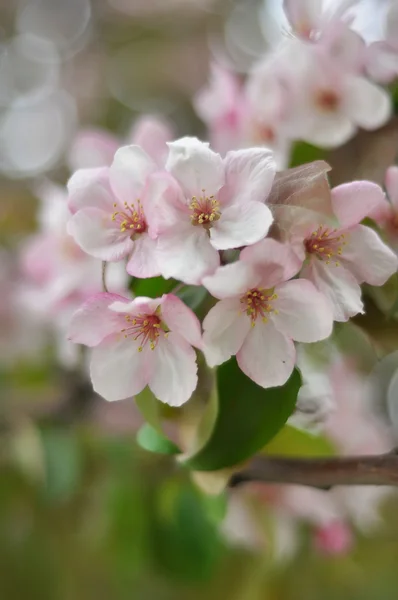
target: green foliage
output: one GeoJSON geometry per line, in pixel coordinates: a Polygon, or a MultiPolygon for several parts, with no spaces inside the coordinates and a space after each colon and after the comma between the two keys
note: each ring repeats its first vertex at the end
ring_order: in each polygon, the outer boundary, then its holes
{"type": "Polygon", "coordinates": [[[213,576],[222,554],[222,545],[217,527],[217,520],[214,511],[209,511],[209,500],[191,486],[172,481],[167,483],[158,491],[157,504],[153,521],[154,533],[154,550],[157,567],[170,576],[189,581],[196,581],[207,580],[213,576]]]}
{"type": "Polygon", "coordinates": [[[292,168],[312,161],[326,159],[326,151],[319,148],[308,143],[300,141],[301,142],[295,142],[293,146],[290,163],[289,166],[292,168]]]}
{"type": "Polygon", "coordinates": [[[44,428],[41,433],[44,454],[45,476],[45,484],[43,488],[43,492],[46,498],[52,502],[66,502],[72,497],[80,483],[82,475],[82,461],[81,450],[76,437],[73,432],[66,429],[51,428],[44,428]]]}
{"type": "Polygon", "coordinates": [[[161,454],[177,454],[181,452],[178,446],[164,436],[156,429],[149,424],[144,424],[138,432],[136,438],[138,444],[144,449],[151,452],[161,454]]]}
{"type": "Polygon", "coordinates": [[[169,293],[176,287],[177,283],[174,279],[170,279],[166,280],[160,276],[146,279],[140,279],[136,278],[132,280],[131,284],[131,288],[135,295],[136,296],[142,296],[154,298],[160,297],[164,294],[169,293]]]}
{"type": "Polygon", "coordinates": [[[330,440],[321,435],[308,432],[290,425],[285,425],[271,441],[263,448],[263,453],[270,455],[301,457],[324,457],[331,456],[336,454],[336,450],[330,440]]]}
{"type": "Polygon", "coordinates": [[[276,388],[264,389],[256,384],[239,369],[235,357],[217,369],[217,383],[218,397],[213,398],[208,409],[212,414],[208,436],[203,445],[196,453],[188,457],[184,457],[184,464],[197,471],[208,471],[217,470],[233,466],[249,458],[271,440],[283,426],[294,409],[301,382],[299,372],[295,369],[286,385],[276,388]]]}

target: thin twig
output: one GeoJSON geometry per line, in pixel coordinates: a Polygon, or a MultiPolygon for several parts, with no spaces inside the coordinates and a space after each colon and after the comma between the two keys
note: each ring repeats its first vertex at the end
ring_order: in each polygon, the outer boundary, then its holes
{"type": "Polygon", "coordinates": [[[305,458],[267,457],[263,456],[254,458],[247,468],[234,474],[230,479],[229,486],[234,487],[249,482],[256,482],[303,485],[324,489],[328,489],[337,485],[383,485],[398,486],[398,451],[394,450],[390,453],[379,455],[324,458],[305,458]]]}
{"type": "Polygon", "coordinates": [[[103,261],[102,264],[102,283],[103,291],[108,293],[109,291],[107,287],[106,280],[107,261],[103,261]]]}

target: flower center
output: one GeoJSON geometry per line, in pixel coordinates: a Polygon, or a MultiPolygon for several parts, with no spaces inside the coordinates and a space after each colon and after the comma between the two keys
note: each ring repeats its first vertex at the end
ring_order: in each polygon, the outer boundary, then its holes
{"type": "Polygon", "coordinates": [[[242,311],[247,313],[251,320],[251,325],[253,328],[258,317],[261,317],[265,324],[268,320],[268,314],[272,312],[278,314],[277,310],[273,308],[271,302],[277,299],[277,294],[273,293],[273,290],[267,290],[263,288],[252,288],[241,297],[240,302],[242,305],[242,311]]]}
{"type": "MultiPolygon", "coordinates": [[[[307,253],[315,255],[318,259],[325,260],[326,264],[330,264],[332,258],[334,260],[342,254],[343,248],[346,244],[345,238],[345,234],[335,235],[338,233],[336,229],[329,229],[321,224],[317,230],[313,232],[311,236],[306,238],[304,241],[305,248],[307,253]]],[[[339,261],[335,262],[335,266],[339,266],[339,261]]]]}
{"type": "Polygon", "coordinates": [[[338,107],[340,102],[340,98],[339,97],[334,90],[328,89],[324,89],[318,91],[315,98],[317,106],[322,110],[326,112],[331,112],[335,111],[338,107]]]}
{"type": "Polygon", "coordinates": [[[207,229],[211,228],[213,222],[218,220],[221,216],[219,202],[215,199],[214,195],[206,196],[204,188],[200,197],[193,196],[189,206],[191,210],[191,222],[193,226],[201,225],[207,229]]]}
{"type": "Polygon", "coordinates": [[[162,327],[164,326],[160,318],[155,314],[150,314],[148,315],[139,315],[135,316],[129,315],[125,315],[126,323],[127,327],[121,330],[125,338],[133,336],[134,341],[139,340],[140,344],[137,351],[141,352],[145,344],[149,343],[151,350],[154,350],[157,344],[161,333],[167,338],[167,334],[162,327]]]}
{"type": "MultiPolygon", "coordinates": [[[[136,234],[144,233],[147,229],[147,225],[141,202],[138,198],[136,207],[135,203],[128,204],[127,202],[124,202],[124,209],[120,211],[115,211],[110,218],[118,224],[122,233],[129,232],[132,238],[136,234]]],[[[116,202],[114,204],[115,209],[118,206],[116,202]]]]}

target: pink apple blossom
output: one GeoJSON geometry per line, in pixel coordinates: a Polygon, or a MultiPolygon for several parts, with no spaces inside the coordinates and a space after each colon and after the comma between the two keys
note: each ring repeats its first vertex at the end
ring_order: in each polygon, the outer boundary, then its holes
{"type": "Polygon", "coordinates": [[[370,77],[376,81],[384,84],[392,82],[398,75],[398,6],[396,2],[391,2],[386,15],[385,24],[385,36],[383,40],[373,42],[367,49],[367,71],[370,77]]]}
{"type": "Polygon", "coordinates": [[[183,138],[169,144],[170,152],[166,168],[173,177],[159,177],[158,199],[154,200],[156,224],[154,228],[158,236],[158,258],[161,272],[164,277],[175,277],[189,284],[198,284],[204,276],[213,272],[220,264],[219,251],[236,248],[255,243],[266,235],[273,220],[270,210],[264,203],[270,190],[275,173],[275,167],[270,150],[255,148],[228,153],[224,159],[210,149],[208,144],[193,138],[183,138]]]}
{"type": "Polygon", "coordinates": [[[377,129],[386,123],[391,114],[391,102],[389,94],[360,75],[334,61],[323,47],[305,45],[300,42],[291,41],[284,60],[289,61],[291,71],[288,83],[291,96],[294,100],[289,120],[289,128],[293,136],[323,147],[333,147],[341,145],[351,138],[359,127],[369,130],[377,129]]]}
{"type": "Polygon", "coordinates": [[[157,164],[138,146],[127,146],[119,149],[116,153],[112,164],[109,168],[83,169],[76,172],[69,181],[69,207],[74,214],[69,221],[68,230],[80,247],[90,255],[105,261],[118,261],[129,256],[127,267],[128,274],[138,277],[152,277],[160,274],[157,257],[156,237],[151,226],[153,207],[151,203],[150,175],[157,171],[157,164]]]}
{"type": "Polygon", "coordinates": [[[69,151],[68,162],[71,172],[84,168],[91,168],[107,166],[111,165],[116,152],[121,145],[131,144],[140,146],[159,166],[163,166],[167,155],[167,142],[173,139],[173,128],[165,119],[155,115],[143,115],[134,122],[124,141],[119,140],[116,136],[105,130],[97,128],[82,129],[77,135],[69,151]]]}
{"type": "Polygon", "coordinates": [[[286,268],[280,261],[282,257],[286,260],[286,248],[274,240],[269,239],[262,242],[268,257],[260,269],[243,260],[218,268],[214,274],[204,278],[203,284],[213,296],[221,300],[209,312],[203,321],[204,333],[204,351],[209,366],[219,365],[235,354],[241,370],[261,387],[272,387],[284,384],[292,372],[296,359],[295,347],[293,341],[312,342],[327,338],[332,330],[332,313],[327,301],[310,282],[300,279],[286,281],[286,268]]]}
{"type": "Polygon", "coordinates": [[[173,406],[180,406],[189,399],[196,387],[197,381],[197,368],[195,351],[192,346],[201,347],[200,323],[192,311],[176,296],[168,294],[156,299],[142,297],[131,300],[114,294],[102,293],[92,297],[77,311],[72,319],[69,331],[69,338],[76,343],[80,343],[93,348],[90,371],[94,389],[108,401],[125,399],[141,392],[147,385],[159,400],[173,406]]]}
{"type": "MultiPolygon", "coordinates": [[[[334,320],[345,321],[363,310],[360,284],[364,282],[377,286],[381,285],[396,271],[398,263],[396,256],[381,240],[375,231],[359,223],[384,202],[384,194],[378,185],[364,180],[341,185],[333,189],[331,193],[332,208],[338,221],[303,208],[287,206],[280,206],[275,213],[283,241],[288,241],[293,251],[291,259],[298,268],[304,263],[300,276],[309,279],[329,300],[333,306],[334,320]]],[[[259,262],[261,258],[261,250],[254,246],[249,250],[253,255],[253,260],[259,262]]]]}
{"type": "Polygon", "coordinates": [[[305,39],[316,40],[331,26],[337,22],[341,23],[345,21],[349,18],[349,10],[358,3],[359,0],[339,0],[332,3],[328,3],[322,0],[283,0],[284,11],[295,34],[305,39]]]}
{"type": "MultiPolygon", "coordinates": [[[[101,265],[99,261],[84,253],[67,232],[67,223],[71,216],[68,207],[66,190],[50,182],[42,182],[36,190],[40,200],[38,219],[39,225],[39,231],[25,240],[21,246],[20,257],[21,268],[29,285],[37,291],[31,290],[32,298],[36,295],[36,301],[42,308],[44,312],[48,311],[54,315],[65,308],[66,303],[76,306],[75,302],[79,303],[89,295],[95,293],[101,289],[101,265]]],[[[126,275],[124,269],[120,269],[118,265],[114,265],[108,272],[110,286],[120,291],[124,289],[126,281],[126,275]]]]}
{"type": "Polygon", "coordinates": [[[390,245],[396,250],[398,250],[398,167],[394,165],[387,169],[385,177],[385,187],[387,191],[388,198],[375,209],[369,216],[383,229],[383,233],[385,234],[390,245]]]}

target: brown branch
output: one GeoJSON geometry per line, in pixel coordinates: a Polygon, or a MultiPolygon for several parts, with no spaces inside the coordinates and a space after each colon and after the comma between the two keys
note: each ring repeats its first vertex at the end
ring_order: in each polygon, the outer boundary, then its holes
{"type": "Polygon", "coordinates": [[[269,457],[263,456],[255,458],[246,469],[236,473],[230,479],[229,486],[234,487],[249,482],[256,482],[303,485],[326,489],[339,485],[385,485],[398,486],[398,449],[390,453],[381,455],[323,458],[303,458],[269,457]]]}

